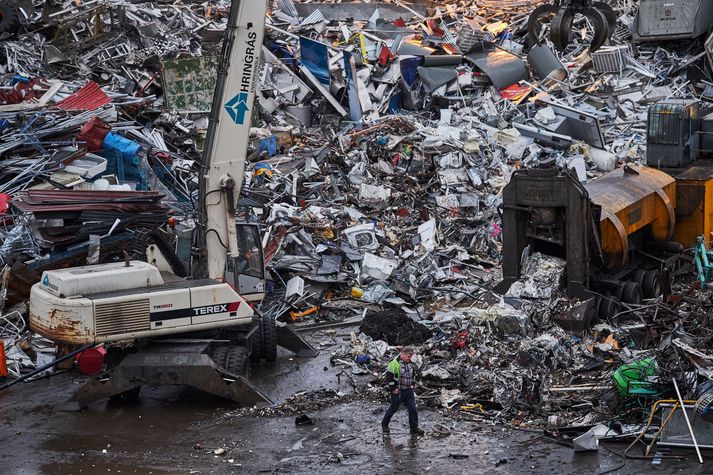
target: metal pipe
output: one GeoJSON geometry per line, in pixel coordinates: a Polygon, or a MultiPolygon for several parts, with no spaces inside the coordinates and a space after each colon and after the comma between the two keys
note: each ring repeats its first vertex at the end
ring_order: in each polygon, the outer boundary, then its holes
{"type": "Polygon", "coordinates": [[[697,455],[700,463],[703,464],[702,456],[689,419],[686,410],[682,397],[675,378],[672,378],[673,383],[675,388],[680,405],[684,415],[689,432],[692,438],[693,444],[696,450],[697,455]]]}
{"type": "Polygon", "coordinates": [[[97,344],[93,343],[81,347],[78,349],[61,357],[56,359],[49,363],[19,378],[4,384],[0,387],[0,391],[8,388],[19,382],[23,381],[44,371],[70,358],[71,358],[85,350],[91,348],[97,344]]]}

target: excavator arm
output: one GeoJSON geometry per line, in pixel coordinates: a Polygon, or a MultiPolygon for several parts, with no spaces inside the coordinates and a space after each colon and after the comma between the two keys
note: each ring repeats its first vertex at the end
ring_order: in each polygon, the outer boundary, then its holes
{"type": "Polygon", "coordinates": [[[251,119],[258,81],[261,47],[263,42],[265,18],[267,11],[267,0],[233,0],[225,35],[203,156],[199,191],[200,197],[199,214],[195,237],[195,244],[200,253],[193,275],[223,281],[227,262],[231,260],[234,266],[239,254],[236,226],[236,204],[239,197],[247,154],[251,119]]]}

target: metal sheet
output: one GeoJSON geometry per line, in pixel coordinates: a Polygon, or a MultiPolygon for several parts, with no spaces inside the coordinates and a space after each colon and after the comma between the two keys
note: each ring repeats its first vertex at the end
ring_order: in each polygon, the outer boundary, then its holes
{"type": "Polygon", "coordinates": [[[330,4],[314,2],[316,3],[298,3],[294,5],[300,17],[307,17],[317,10],[328,20],[343,21],[349,19],[353,19],[359,21],[368,21],[378,8],[380,18],[391,21],[401,18],[408,19],[414,16],[411,11],[415,11],[424,16],[428,13],[425,5],[414,4],[409,6],[410,11],[398,5],[386,3],[369,3],[355,2],[330,4]]]}
{"type": "Polygon", "coordinates": [[[565,79],[567,75],[567,71],[553,52],[548,46],[539,45],[532,48],[528,54],[527,59],[528,63],[533,67],[536,76],[541,79],[552,78],[561,81],[565,79]]]}
{"type": "Polygon", "coordinates": [[[345,51],[343,54],[345,75],[348,87],[349,109],[350,117],[353,122],[360,122],[362,117],[362,111],[359,99],[358,86],[356,79],[356,68],[354,59],[350,53],[345,51]]]}
{"type": "Polygon", "coordinates": [[[304,37],[300,37],[300,52],[302,64],[324,85],[329,87],[330,83],[329,64],[328,47],[324,44],[304,37]]]}
{"type": "Polygon", "coordinates": [[[518,82],[529,78],[529,74],[525,63],[518,57],[508,52],[501,50],[490,50],[471,53],[465,56],[466,59],[474,64],[487,75],[495,87],[499,89],[509,86],[518,82]]]}
{"type": "Polygon", "coordinates": [[[418,73],[427,91],[432,92],[443,85],[457,79],[458,74],[455,69],[443,67],[418,67],[418,73]]]}

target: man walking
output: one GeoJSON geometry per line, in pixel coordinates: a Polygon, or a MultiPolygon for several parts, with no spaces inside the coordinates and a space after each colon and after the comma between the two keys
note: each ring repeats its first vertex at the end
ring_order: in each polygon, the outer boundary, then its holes
{"type": "Polygon", "coordinates": [[[415,399],[414,386],[414,370],[411,360],[414,351],[408,347],[404,347],[398,356],[391,361],[388,365],[386,371],[387,384],[390,392],[390,405],[386,411],[382,420],[382,427],[384,435],[389,433],[389,424],[392,417],[403,403],[408,409],[410,432],[416,435],[423,435],[424,431],[418,427],[418,416],[415,399]]]}

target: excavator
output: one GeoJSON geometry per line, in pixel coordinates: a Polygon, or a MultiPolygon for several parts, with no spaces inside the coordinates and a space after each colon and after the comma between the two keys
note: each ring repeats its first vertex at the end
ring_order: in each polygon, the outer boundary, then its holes
{"type": "Polygon", "coordinates": [[[171,260],[161,255],[166,249],[152,245],[146,250],[147,262],[133,260],[46,271],[31,290],[29,309],[30,326],[37,333],[59,344],[87,347],[102,345],[122,348],[116,366],[89,381],[76,391],[72,399],[81,408],[104,398],[137,398],[143,385],[185,385],[247,405],[271,401],[247,380],[250,361],[275,361],[279,345],[302,356],[315,356],[317,351],[285,325],[278,325],[273,318],[260,314],[253,306],[263,298],[265,273],[260,235],[257,226],[237,223],[236,208],[244,174],[252,110],[257,86],[267,0],[233,0],[222,50],[203,158],[199,189],[200,203],[193,238],[194,261],[190,279],[178,278],[159,264],[171,260]]]}

